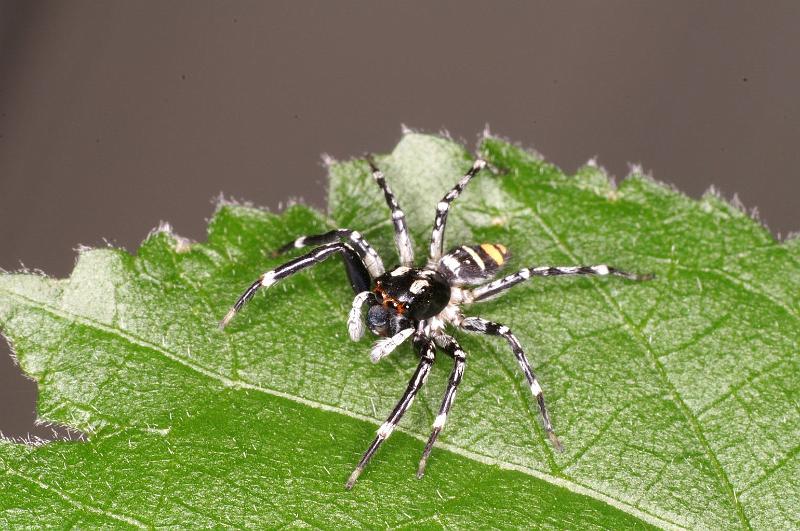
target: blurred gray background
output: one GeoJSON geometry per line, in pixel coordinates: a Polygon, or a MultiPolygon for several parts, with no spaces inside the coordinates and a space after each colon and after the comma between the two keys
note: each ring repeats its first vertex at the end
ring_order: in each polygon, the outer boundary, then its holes
{"type": "MultiPolygon", "coordinates": [[[[793,2],[402,2],[340,2],[81,1],[61,2],[0,0],[0,269],[37,268],[59,277],[70,274],[77,244],[104,245],[105,240],[132,250],[160,220],[170,221],[179,234],[202,240],[213,197],[221,193],[273,208],[292,196],[323,207],[325,175],[319,160],[323,151],[337,158],[391,150],[403,125],[434,132],[443,128],[472,145],[487,121],[495,132],[535,148],[570,173],[593,156],[615,176],[625,176],[629,163],[640,163],[655,176],[696,197],[712,185],[757,210],[776,236],[800,229],[797,214],[800,120],[800,2],[793,2]]],[[[33,426],[36,386],[22,377],[0,339],[0,431],[11,436],[52,436],[51,429],[33,426]]]]}

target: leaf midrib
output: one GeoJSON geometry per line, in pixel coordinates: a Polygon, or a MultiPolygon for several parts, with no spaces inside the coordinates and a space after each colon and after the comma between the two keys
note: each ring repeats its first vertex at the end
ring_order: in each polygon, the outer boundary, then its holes
{"type": "MultiPolygon", "coordinates": [[[[181,366],[203,376],[216,381],[229,388],[253,391],[288,400],[323,411],[342,415],[378,426],[382,423],[374,418],[341,408],[337,406],[319,402],[278,390],[254,384],[238,379],[233,379],[206,368],[160,346],[126,331],[94,320],[81,315],[74,314],[0,287],[0,292],[29,306],[71,323],[76,323],[125,340],[134,345],[152,351],[181,366]]],[[[667,529],[682,529],[681,525],[633,506],[623,501],[566,478],[554,476],[538,470],[475,452],[447,442],[438,442],[437,447],[482,464],[522,473],[565,489],[575,494],[586,496],[607,504],[617,509],[652,525],[667,529]]],[[[395,429],[424,443],[428,437],[400,426],[395,429]]],[[[50,488],[46,483],[40,483],[42,488],[50,488]]]]}

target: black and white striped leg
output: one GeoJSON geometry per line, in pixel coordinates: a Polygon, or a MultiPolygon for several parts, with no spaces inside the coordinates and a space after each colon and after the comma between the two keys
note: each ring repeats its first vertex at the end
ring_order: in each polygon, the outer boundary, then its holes
{"type": "Polygon", "coordinates": [[[426,380],[434,360],[435,352],[434,344],[428,337],[418,336],[415,340],[415,345],[420,354],[421,358],[417,368],[412,376],[404,393],[387,419],[377,431],[377,435],[368,448],[345,484],[347,489],[351,489],[366,466],[382,444],[391,434],[413,402],[417,393],[426,380]]]}
{"type": "Polygon", "coordinates": [[[359,293],[368,290],[371,281],[367,269],[359,257],[349,245],[342,243],[332,243],[319,247],[304,255],[294,259],[272,270],[263,273],[239,298],[220,323],[220,328],[224,328],[241,308],[251,299],[260,288],[268,288],[280,280],[321,262],[333,255],[338,253],[343,256],[349,279],[355,292],[359,293]]]}
{"type": "Polygon", "coordinates": [[[389,337],[381,339],[375,342],[371,350],[370,355],[371,360],[373,363],[377,363],[392,352],[415,333],[413,328],[406,328],[401,330],[389,337]]]}
{"type": "Polygon", "coordinates": [[[559,267],[545,266],[523,269],[513,274],[481,286],[471,291],[467,299],[472,302],[477,302],[490,299],[501,294],[510,288],[533,277],[576,275],[594,275],[603,276],[612,275],[636,281],[652,280],[653,275],[649,274],[644,275],[626,272],[606,265],[594,265],[592,266],[563,266],[559,267]]]}
{"type": "Polygon", "coordinates": [[[457,389],[462,380],[466,362],[466,354],[454,338],[443,334],[437,338],[437,344],[449,355],[454,358],[454,364],[443,399],[440,406],[438,414],[433,423],[433,429],[422,455],[417,472],[417,477],[421,479],[424,474],[427,462],[433,447],[446,422],[448,414],[453,404],[456,395],[457,389]]]}
{"type": "Polygon", "coordinates": [[[476,159],[469,170],[461,179],[442,199],[437,205],[437,210],[430,242],[430,262],[435,263],[440,259],[443,253],[443,239],[450,205],[460,194],[464,189],[470,180],[482,169],[486,166],[486,162],[481,159],[476,159]]]}
{"type": "Polygon", "coordinates": [[[394,194],[386,182],[384,174],[376,165],[372,156],[368,155],[366,158],[370,166],[374,180],[379,185],[383,192],[387,203],[391,211],[395,234],[395,241],[399,253],[401,265],[409,267],[413,266],[414,261],[413,248],[403,210],[400,207],[394,194]]]}
{"type": "Polygon", "coordinates": [[[544,427],[553,446],[560,451],[564,448],[555,433],[544,398],[542,389],[533,371],[520,343],[507,326],[477,317],[468,317],[461,322],[460,327],[468,331],[503,337],[509,344],[526,378],[532,393],[536,399],[542,416],[544,427]]]}
{"type": "Polygon", "coordinates": [[[301,236],[279,248],[275,253],[276,257],[293,249],[301,248],[307,246],[328,244],[343,240],[349,244],[358,255],[366,267],[370,275],[375,278],[381,275],[386,271],[379,255],[374,249],[363,237],[358,231],[347,229],[336,229],[322,234],[301,236]]]}

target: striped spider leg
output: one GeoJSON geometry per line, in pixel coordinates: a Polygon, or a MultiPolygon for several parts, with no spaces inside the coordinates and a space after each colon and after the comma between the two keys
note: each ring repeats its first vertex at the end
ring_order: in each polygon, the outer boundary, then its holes
{"type": "Polygon", "coordinates": [[[377,277],[384,273],[385,269],[381,259],[376,251],[358,231],[348,229],[340,228],[322,234],[301,236],[290,242],[284,245],[274,252],[275,256],[281,255],[291,250],[308,246],[328,244],[344,240],[355,252],[363,263],[372,278],[377,277]]]}
{"type": "MultiPolygon", "coordinates": [[[[545,266],[522,269],[515,273],[464,292],[463,295],[464,303],[482,302],[501,295],[514,286],[536,276],[595,275],[603,276],[610,275],[618,276],[629,280],[640,281],[652,279],[654,275],[642,275],[626,272],[603,264],[591,266],[545,266]]],[[[511,348],[538,404],[543,421],[544,427],[553,446],[560,451],[563,447],[554,431],[541,386],[518,339],[510,330],[508,326],[477,317],[468,317],[459,322],[459,327],[467,331],[488,335],[503,337],[511,348]]]]}
{"type": "Polygon", "coordinates": [[[425,382],[435,358],[435,349],[434,342],[420,331],[425,327],[422,322],[414,339],[414,345],[421,357],[417,368],[411,378],[404,393],[386,420],[379,428],[376,436],[364,454],[356,467],[348,479],[345,486],[348,490],[352,488],[362,472],[384,441],[390,436],[401,419],[413,402],[418,392],[425,382]]]}
{"type": "Polygon", "coordinates": [[[417,477],[421,479],[424,474],[428,458],[436,441],[446,422],[448,414],[454,402],[457,389],[462,380],[466,364],[466,354],[454,338],[446,334],[441,334],[436,337],[436,344],[449,355],[453,358],[454,365],[449,378],[446,390],[437,415],[433,424],[433,428],[425,447],[418,466],[417,477]]]}
{"type": "Polygon", "coordinates": [[[437,205],[436,212],[430,243],[430,250],[429,259],[430,263],[436,263],[442,257],[444,240],[444,235],[448,213],[451,204],[461,193],[465,188],[471,179],[482,169],[486,166],[486,162],[479,158],[474,161],[472,166],[453,188],[445,195],[437,205]]]}
{"type": "Polygon", "coordinates": [[[459,325],[463,330],[489,335],[500,336],[507,340],[529,385],[532,393],[537,401],[543,421],[544,428],[552,444],[557,450],[562,451],[563,447],[553,428],[549,412],[546,406],[542,389],[538,381],[519,341],[507,326],[477,317],[467,317],[459,325]]]}
{"type": "Polygon", "coordinates": [[[344,260],[349,280],[355,293],[360,293],[370,288],[371,280],[367,267],[353,247],[345,243],[335,242],[320,246],[308,253],[287,262],[270,271],[264,273],[244,291],[221,321],[219,327],[224,328],[261,287],[268,288],[283,279],[307,268],[320,263],[336,254],[341,254],[344,260]]]}
{"type": "Polygon", "coordinates": [[[389,206],[394,227],[396,246],[400,256],[400,265],[408,267],[413,266],[414,261],[413,244],[411,240],[404,213],[400,206],[394,194],[386,181],[383,173],[377,166],[372,155],[367,155],[366,159],[371,169],[373,178],[378,185],[382,189],[387,205],[389,206]]]}
{"type": "Polygon", "coordinates": [[[475,288],[467,296],[468,302],[477,302],[490,299],[500,295],[512,287],[533,277],[587,275],[608,276],[606,275],[618,276],[629,280],[642,281],[654,279],[654,275],[629,273],[606,265],[601,264],[590,266],[542,266],[531,268],[524,268],[513,274],[475,288]]]}

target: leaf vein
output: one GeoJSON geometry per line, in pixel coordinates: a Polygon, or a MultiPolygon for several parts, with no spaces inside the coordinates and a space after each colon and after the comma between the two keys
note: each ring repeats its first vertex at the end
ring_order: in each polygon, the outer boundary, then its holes
{"type": "Polygon", "coordinates": [[[77,509],[107,517],[120,522],[140,528],[152,528],[153,526],[129,516],[115,513],[111,511],[77,500],[70,496],[62,490],[54,486],[32,477],[30,477],[17,470],[7,467],[5,467],[6,472],[28,482],[33,484],[46,491],[52,492],[77,509]]]}
{"type": "MultiPolygon", "coordinates": [[[[656,369],[656,373],[668,389],[673,401],[678,409],[687,421],[695,436],[702,446],[704,451],[717,475],[721,485],[732,502],[737,517],[744,528],[751,528],[742,505],[739,501],[729,477],[714,453],[702,430],[697,418],[680,396],[670,378],[665,367],[656,354],[642,335],[631,322],[630,318],[620,309],[618,301],[593,279],[589,279],[593,287],[602,297],[609,308],[615,312],[630,337],[648,356],[656,369]]],[[[530,215],[564,255],[577,264],[581,262],[577,257],[538,213],[530,208],[530,215]]]]}
{"type": "Polygon", "coordinates": [[[775,473],[779,469],[791,462],[800,450],[800,445],[797,445],[774,465],[765,471],[765,473],[740,492],[738,493],[742,495],[750,491],[757,486],[762,483],[775,473]]]}

